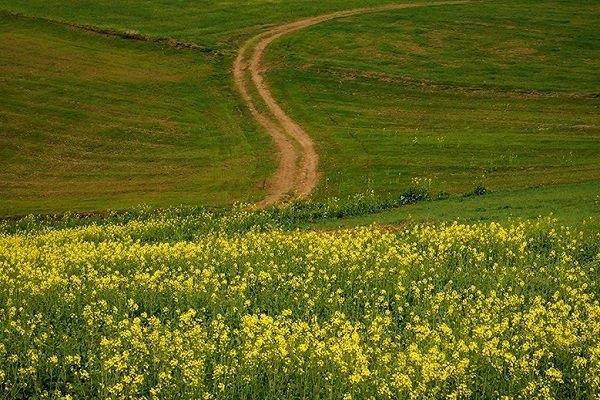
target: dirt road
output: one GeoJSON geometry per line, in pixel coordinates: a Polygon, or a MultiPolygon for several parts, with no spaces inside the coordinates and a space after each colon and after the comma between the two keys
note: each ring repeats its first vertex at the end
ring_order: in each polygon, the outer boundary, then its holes
{"type": "Polygon", "coordinates": [[[393,4],[340,11],[304,19],[274,27],[248,40],[239,51],[233,69],[235,83],[243,99],[255,119],[270,135],[278,151],[278,168],[270,180],[267,196],[256,206],[263,207],[287,200],[305,197],[311,193],[316,185],[319,177],[318,166],[319,158],[313,141],[306,131],[285,112],[275,99],[264,76],[263,57],[269,45],[282,36],[329,20],[363,14],[410,8],[470,3],[468,0],[420,3],[393,4]]]}

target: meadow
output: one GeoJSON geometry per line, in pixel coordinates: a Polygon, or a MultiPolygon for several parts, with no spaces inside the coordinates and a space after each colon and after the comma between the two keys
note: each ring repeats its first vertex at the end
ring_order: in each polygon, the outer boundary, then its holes
{"type": "MultiPolygon", "coordinates": [[[[594,2],[571,2],[494,1],[407,9],[361,15],[317,25],[282,38],[269,49],[269,75],[276,95],[290,112],[316,138],[326,177],[318,189],[319,196],[339,196],[371,189],[384,194],[409,186],[414,178],[431,180],[431,190],[457,194],[466,193],[479,184],[495,192],[529,189],[533,198],[538,187],[561,186],[566,192],[581,191],[593,181],[598,186],[600,153],[598,99],[600,50],[596,25],[600,9],[594,2]]],[[[590,201],[598,192],[597,188],[588,192],[590,201]]]]}
{"type": "MultiPolygon", "coordinates": [[[[316,141],[321,179],[313,196],[318,201],[372,190],[382,197],[399,196],[415,178],[431,181],[430,190],[460,196],[480,185],[507,201],[498,207],[513,208],[514,194],[526,192],[513,216],[550,213],[555,203],[568,207],[568,195],[575,192],[585,205],[579,216],[588,217],[598,194],[598,50],[595,22],[600,12],[595,2],[488,1],[381,12],[330,21],[280,38],[267,50],[266,77],[278,101],[316,141]]],[[[255,124],[232,84],[231,67],[237,50],[248,38],[278,23],[333,11],[388,3],[383,1],[216,2],[104,1],[64,5],[63,0],[14,2],[0,0],[0,8],[13,12],[144,35],[151,38],[172,38],[199,45],[197,50],[174,49],[164,45],[104,37],[22,17],[3,16],[4,42],[2,120],[4,135],[0,193],[2,215],[79,210],[125,209],[141,203],[162,207],[175,204],[219,205],[260,200],[278,159],[267,135],[255,124]],[[92,64],[106,75],[72,76],[72,71],[92,64]],[[32,62],[41,53],[48,63],[32,62]],[[74,68],[65,70],[64,63],[71,62],[74,68]]]]}
{"type": "Polygon", "coordinates": [[[230,77],[222,57],[198,51],[173,49],[165,46],[114,39],[53,24],[0,14],[0,130],[0,215],[22,213],[133,207],[143,201],[154,206],[198,202],[221,204],[242,200],[258,199],[263,195],[261,181],[274,169],[274,157],[264,149],[269,147],[268,137],[257,133],[250,119],[245,118],[241,104],[231,92],[221,90],[229,85],[230,77]]]}
{"type": "Polygon", "coordinates": [[[435,5],[357,14],[286,32],[267,47],[257,69],[274,101],[313,140],[319,160],[317,189],[305,198],[290,197],[266,207],[263,202],[282,157],[256,114],[274,112],[248,69],[242,75],[250,101],[241,92],[232,66],[240,59],[244,65],[280,24],[336,11],[389,4],[388,0],[271,1],[107,0],[85,1],[46,0],[0,1],[0,398],[5,399],[443,399],[600,399],[600,74],[599,5],[592,1],[474,1],[467,4],[435,5]],[[246,55],[236,56],[249,39],[246,55]]]}
{"type": "Polygon", "coordinates": [[[100,219],[67,216],[52,221],[32,217],[0,225],[0,336],[0,387],[5,398],[152,398],[261,399],[298,398],[316,399],[477,398],[594,398],[600,394],[600,309],[598,295],[600,236],[594,226],[567,227],[550,218],[519,222],[466,224],[444,223],[396,229],[369,227],[327,231],[298,229],[294,209],[253,211],[240,207],[222,212],[180,209],[112,214],[100,219]]]}

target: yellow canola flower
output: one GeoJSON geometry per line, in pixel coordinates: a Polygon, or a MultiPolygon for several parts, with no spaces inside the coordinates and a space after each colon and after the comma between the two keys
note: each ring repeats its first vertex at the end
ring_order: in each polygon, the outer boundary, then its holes
{"type": "Polygon", "coordinates": [[[252,217],[246,210],[218,221],[209,212],[196,217],[160,216],[153,219],[54,229],[44,229],[0,235],[0,390],[11,398],[93,397],[112,398],[352,398],[356,399],[483,398],[554,398],[574,388],[585,398],[600,397],[600,305],[598,281],[600,243],[598,233],[586,235],[548,220],[509,223],[418,225],[404,231],[369,227],[330,231],[263,229],[222,229],[165,238],[160,232],[179,232],[180,227],[212,223],[224,228],[252,217]]]}

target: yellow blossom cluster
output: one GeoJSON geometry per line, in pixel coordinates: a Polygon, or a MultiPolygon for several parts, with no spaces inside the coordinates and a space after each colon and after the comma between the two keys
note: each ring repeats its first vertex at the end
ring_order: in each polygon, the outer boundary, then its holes
{"type": "Polygon", "coordinates": [[[171,240],[159,232],[177,232],[177,227],[191,224],[176,217],[67,227],[20,230],[0,234],[0,397],[4,398],[243,399],[291,398],[338,399],[500,398],[505,399],[599,398],[600,394],[600,234],[583,233],[545,218],[528,222],[427,225],[398,230],[370,227],[331,231],[267,229],[226,229],[228,221],[218,221],[220,228],[186,237],[173,234],[171,240]]]}

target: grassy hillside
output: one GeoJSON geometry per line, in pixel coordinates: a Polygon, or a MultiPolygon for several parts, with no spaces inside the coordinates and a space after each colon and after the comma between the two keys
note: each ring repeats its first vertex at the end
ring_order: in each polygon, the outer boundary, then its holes
{"type": "MultiPolygon", "coordinates": [[[[514,210],[517,215],[543,214],[564,207],[582,217],[595,213],[598,193],[600,141],[598,102],[598,37],[594,23],[600,13],[595,2],[491,2],[393,11],[331,21],[281,39],[269,50],[269,79],[278,99],[318,142],[323,174],[316,199],[375,190],[378,196],[397,195],[417,181],[432,193],[443,192],[460,195],[481,184],[496,194],[493,208],[514,210]]],[[[3,71],[0,119],[3,131],[0,196],[0,214],[47,211],[123,208],[143,202],[157,206],[172,204],[215,204],[258,199],[275,164],[269,140],[254,126],[232,87],[230,67],[237,47],[248,37],[273,24],[330,11],[388,2],[365,0],[275,2],[259,0],[249,2],[125,1],[65,2],[61,0],[16,2],[0,0],[0,8],[33,15],[193,41],[214,51],[206,53],[177,50],[152,44],[110,39],[34,21],[2,16],[1,67],[3,71]]],[[[465,212],[464,217],[485,218],[498,213],[479,213],[465,212]]],[[[424,209],[423,216],[438,215],[424,209]]]]}
{"type": "Polygon", "coordinates": [[[354,193],[368,187],[380,193],[393,192],[410,185],[415,178],[427,182],[433,192],[465,193],[480,184],[494,191],[556,185],[567,193],[587,191],[586,202],[592,202],[600,184],[600,102],[597,97],[600,90],[600,46],[595,22],[600,15],[600,8],[595,2],[514,2],[508,1],[422,8],[364,15],[333,21],[300,31],[277,42],[269,51],[270,63],[269,79],[279,99],[318,142],[325,176],[319,191],[320,196],[354,193]]]}
{"type": "Polygon", "coordinates": [[[310,225],[315,227],[328,229],[342,227],[351,227],[360,225],[383,224],[393,226],[410,226],[415,223],[449,221],[460,221],[464,223],[471,223],[483,221],[507,221],[515,218],[530,219],[552,215],[561,222],[574,226],[590,223],[600,229],[600,199],[597,182],[592,182],[576,185],[555,185],[533,188],[500,191],[480,196],[454,196],[446,199],[429,201],[354,215],[341,218],[313,221],[310,225]]]}
{"type": "Polygon", "coordinates": [[[278,161],[269,137],[258,128],[234,88],[231,68],[237,49],[246,39],[272,25],[335,10],[386,3],[392,0],[215,1],[211,0],[0,0],[0,398],[5,399],[394,399],[591,399],[600,397],[600,189],[600,5],[592,1],[489,1],[367,14],[324,23],[279,39],[268,51],[264,73],[278,100],[317,142],[322,178],[313,198],[261,209],[232,201],[258,201],[278,161]],[[131,41],[44,18],[128,31],[131,41]],[[174,47],[172,38],[201,45],[195,49],[174,47]],[[3,217],[30,212],[38,215],[3,217]]]}
{"type": "Polygon", "coordinates": [[[235,51],[245,39],[258,32],[266,26],[332,11],[378,4],[387,4],[388,0],[330,0],[326,2],[315,0],[279,1],[266,0],[224,1],[202,0],[198,1],[184,0],[113,0],[79,1],[75,2],[63,0],[33,0],[25,2],[17,2],[9,0],[0,0],[0,8],[27,14],[108,27],[124,30],[135,30],[152,35],[173,37],[196,42],[202,45],[226,51],[235,51]]]}
{"type": "Polygon", "coordinates": [[[264,179],[271,173],[275,163],[268,137],[259,133],[231,88],[228,62],[216,55],[127,41],[76,31],[38,21],[2,16],[0,20],[0,158],[0,214],[77,209],[125,208],[143,202],[156,206],[181,203],[202,203],[215,204],[260,198],[264,179]]]}
{"type": "Polygon", "coordinates": [[[357,6],[361,1],[272,3],[263,1],[249,3],[126,1],[71,2],[57,1],[8,2],[0,0],[0,9],[35,16],[175,38],[199,43],[211,53],[176,50],[147,43],[138,43],[74,31],[37,20],[10,17],[0,12],[0,65],[2,69],[0,123],[3,132],[0,165],[0,215],[16,213],[123,208],[142,203],[157,206],[173,204],[216,204],[258,200],[274,168],[275,156],[269,138],[257,129],[233,89],[230,70],[233,57],[241,41],[269,24],[335,9],[357,6]]]}

